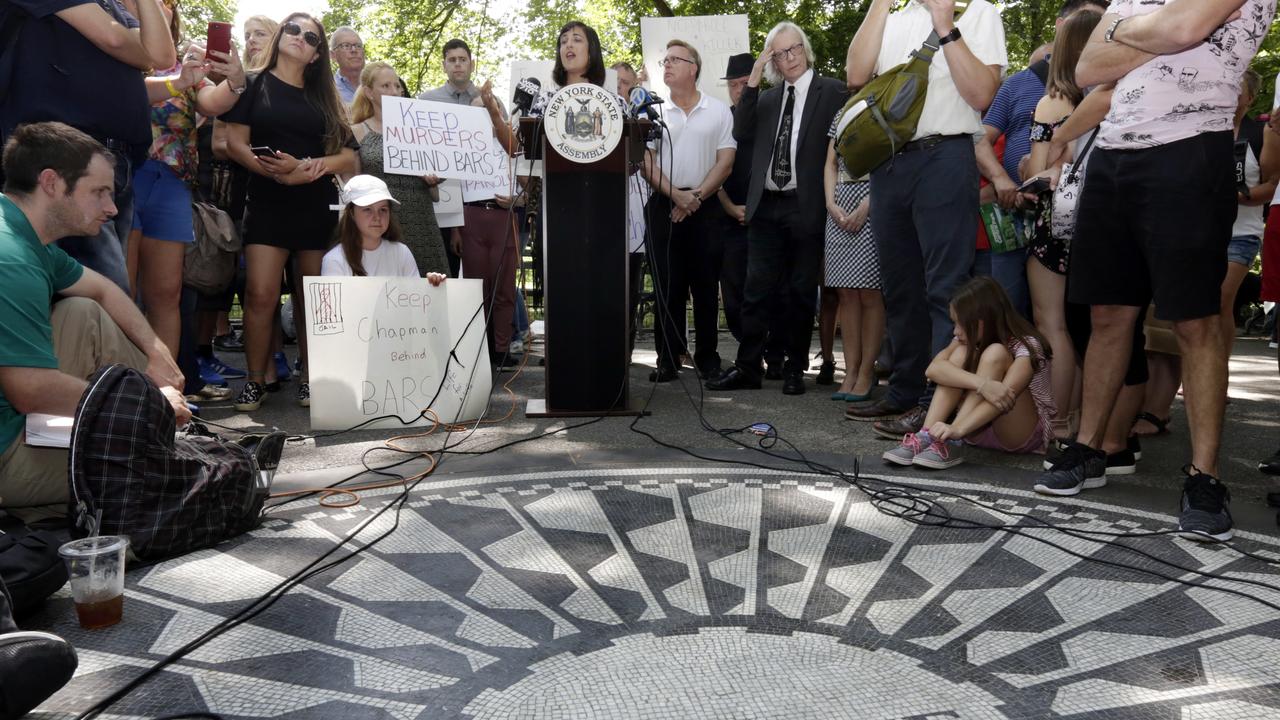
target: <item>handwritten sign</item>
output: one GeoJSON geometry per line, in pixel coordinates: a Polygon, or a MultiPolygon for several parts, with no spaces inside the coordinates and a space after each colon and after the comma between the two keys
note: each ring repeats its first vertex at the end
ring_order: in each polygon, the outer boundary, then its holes
{"type": "Polygon", "coordinates": [[[750,51],[747,14],[735,15],[693,16],[650,18],[641,18],[641,29],[643,57],[653,89],[664,98],[669,99],[669,92],[663,81],[663,72],[658,63],[665,55],[667,42],[673,39],[684,40],[698,50],[703,65],[699,85],[701,90],[731,105],[726,81],[718,79],[724,77],[729,56],[750,51]]]}
{"type": "MultiPolygon", "coordinates": [[[[483,413],[493,384],[483,322],[471,322],[484,299],[481,280],[450,279],[438,288],[421,278],[335,277],[305,277],[306,318],[304,323],[310,350],[311,426],[318,430],[341,430],[388,414],[420,426],[431,422],[422,414],[430,408],[442,422],[477,420],[483,413]]],[[[366,426],[376,428],[398,428],[406,426],[392,417],[366,426]]]]}
{"type": "Polygon", "coordinates": [[[462,202],[470,202],[488,200],[492,199],[498,194],[509,196],[515,196],[515,180],[513,172],[511,159],[501,145],[496,142],[493,145],[489,160],[495,169],[493,176],[484,180],[462,180],[462,202]]]}
{"type": "Polygon", "coordinates": [[[445,180],[438,186],[439,200],[433,204],[438,227],[443,228],[458,227],[464,225],[462,181],[456,180],[445,180]]]}
{"type": "Polygon", "coordinates": [[[492,147],[497,144],[489,115],[483,108],[384,95],[382,99],[383,105],[384,168],[387,173],[419,176],[433,174],[446,178],[483,181],[493,177],[496,169],[492,161],[492,147]]]}

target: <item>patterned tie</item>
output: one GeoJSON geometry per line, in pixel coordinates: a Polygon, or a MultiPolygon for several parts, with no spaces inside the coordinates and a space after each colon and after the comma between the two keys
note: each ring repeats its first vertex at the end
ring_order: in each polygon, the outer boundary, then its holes
{"type": "Polygon", "coordinates": [[[782,117],[773,149],[773,159],[771,169],[771,177],[778,188],[783,189],[791,180],[793,174],[791,156],[791,137],[795,99],[795,87],[790,85],[787,89],[787,97],[783,110],[782,117]]]}

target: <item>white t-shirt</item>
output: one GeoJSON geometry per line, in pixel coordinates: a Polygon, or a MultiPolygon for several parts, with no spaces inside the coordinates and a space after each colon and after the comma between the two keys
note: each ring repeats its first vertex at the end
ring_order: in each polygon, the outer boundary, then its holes
{"type": "MultiPolygon", "coordinates": [[[[405,244],[384,240],[376,250],[363,250],[362,262],[367,277],[422,277],[410,250],[405,244]]],[[[344,253],[342,246],[338,245],[326,253],[322,260],[321,276],[351,276],[353,273],[344,253]]]]}
{"type": "MultiPolygon", "coordinates": [[[[1264,230],[1264,208],[1257,206],[1250,206],[1239,204],[1236,219],[1231,232],[1231,237],[1244,236],[1252,236],[1261,238],[1264,230]]],[[[1245,183],[1251,188],[1260,182],[1260,167],[1251,145],[1246,151],[1245,164],[1245,183]]]]}
{"type": "MultiPolygon", "coordinates": [[[[944,46],[937,51],[930,65],[928,89],[922,113],[914,139],[935,135],[978,134],[983,132],[981,113],[973,108],[962,98],[951,77],[944,46]]],[[[926,7],[917,1],[913,1],[888,17],[874,73],[879,74],[909,60],[912,52],[918,50],[933,30],[931,15],[926,7]]],[[[999,11],[986,0],[973,0],[957,23],[965,43],[982,64],[1006,67],[1008,62],[1005,34],[999,11]]]]}
{"type": "MultiPolygon", "coordinates": [[[[1241,17],[1216,29],[1205,41],[1177,54],[1158,56],[1129,72],[1116,83],[1112,103],[1096,142],[1099,147],[1113,149],[1138,149],[1164,145],[1208,132],[1231,131],[1243,75],[1269,30],[1278,0],[1247,0],[1240,9],[1241,17]]],[[[1106,13],[1126,17],[1149,14],[1163,7],[1167,0],[1113,0],[1106,13]]]]}
{"type": "Polygon", "coordinates": [[[731,109],[722,101],[701,91],[699,99],[688,115],[672,101],[658,106],[668,129],[653,144],[654,158],[675,188],[697,188],[714,166],[717,152],[722,149],[735,149],[737,144],[732,135],[733,119],[731,109]],[[668,134],[671,143],[667,148],[668,134]]]}

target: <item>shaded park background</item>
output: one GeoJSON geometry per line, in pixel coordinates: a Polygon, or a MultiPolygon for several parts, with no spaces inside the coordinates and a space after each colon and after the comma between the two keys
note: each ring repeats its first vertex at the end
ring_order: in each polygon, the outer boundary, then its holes
{"type": "MultiPolygon", "coordinates": [[[[769,28],[787,18],[808,31],[823,74],[842,78],[845,52],[871,1],[835,2],[824,0],[790,0],[774,3],[739,0],[511,0],[386,0],[370,3],[360,0],[330,0],[323,18],[326,29],[348,24],[362,32],[368,59],[390,61],[414,92],[444,83],[439,59],[441,45],[453,36],[466,39],[476,54],[478,76],[505,80],[507,63],[513,59],[552,59],[558,30],[568,20],[581,19],[600,33],[607,65],[624,60],[637,65],[641,58],[640,17],[748,14],[753,51],[758,51],[769,28]]],[[[1026,66],[1027,57],[1036,47],[1053,39],[1053,23],[1062,0],[1013,0],[995,3],[1002,9],[1010,57],[1010,73],[1026,66]]],[[[185,0],[182,4],[184,27],[197,37],[208,20],[232,21],[237,11],[237,0],[185,0]]],[[[1280,62],[1280,35],[1272,30],[1252,66],[1264,77],[1264,87],[1253,112],[1269,112],[1280,62]]],[[[718,68],[714,72],[705,77],[719,77],[718,68]]]]}

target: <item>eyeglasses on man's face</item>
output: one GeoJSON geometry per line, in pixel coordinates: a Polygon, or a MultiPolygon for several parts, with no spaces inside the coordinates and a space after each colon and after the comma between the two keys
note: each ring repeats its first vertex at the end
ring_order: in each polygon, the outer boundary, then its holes
{"type": "Polygon", "coordinates": [[[671,67],[678,67],[679,62],[687,63],[691,65],[696,65],[695,61],[677,56],[669,56],[659,61],[659,65],[664,68],[671,67]]]}
{"type": "Polygon", "coordinates": [[[784,58],[789,60],[802,53],[803,47],[803,43],[797,43],[785,48],[774,52],[774,59],[784,58]]]}
{"type": "Polygon", "coordinates": [[[362,51],[364,47],[362,43],[354,42],[344,42],[336,45],[334,49],[341,51],[362,51]]]}
{"type": "Polygon", "coordinates": [[[301,34],[305,42],[313,48],[320,46],[321,38],[317,33],[308,30],[304,32],[302,27],[297,22],[288,22],[283,25],[281,29],[284,34],[290,36],[297,36],[301,34]]]}

